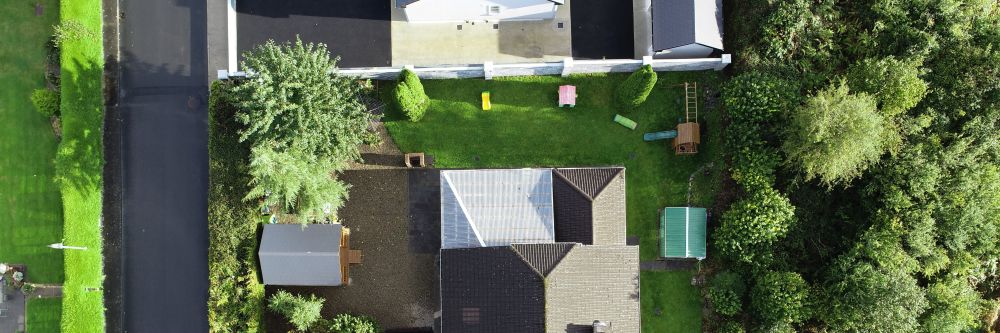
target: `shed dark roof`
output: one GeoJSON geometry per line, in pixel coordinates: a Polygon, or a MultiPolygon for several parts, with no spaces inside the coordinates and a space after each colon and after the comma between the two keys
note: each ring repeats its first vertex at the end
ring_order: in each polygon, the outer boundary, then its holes
{"type": "Polygon", "coordinates": [[[722,29],[721,0],[652,0],[650,12],[652,21],[652,44],[653,50],[664,50],[691,44],[699,44],[721,50],[723,48],[721,35],[722,29]]]}
{"type": "Polygon", "coordinates": [[[640,332],[638,247],[621,245],[606,246],[559,243],[543,244],[516,244],[511,246],[441,250],[441,322],[442,332],[584,332],[594,320],[610,323],[616,332],[640,332]]]}
{"type": "Polygon", "coordinates": [[[555,241],[560,242],[577,242],[583,244],[625,244],[625,201],[624,168],[618,167],[606,167],[604,168],[569,168],[553,170],[553,203],[555,210],[555,241]]]}
{"type": "Polygon", "coordinates": [[[340,248],[342,229],[341,224],[311,224],[304,227],[297,224],[266,224],[264,228],[258,253],[263,281],[267,285],[330,286],[338,286],[344,283],[341,271],[340,248]]]}

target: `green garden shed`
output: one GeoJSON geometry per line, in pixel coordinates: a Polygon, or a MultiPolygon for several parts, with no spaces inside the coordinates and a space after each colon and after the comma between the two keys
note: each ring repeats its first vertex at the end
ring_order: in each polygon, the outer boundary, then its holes
{"type": "Polygon", "coordinates": [[[700,260],[706,258],[707,216],[706,208],[686,207],[667,207],[662,210],[660,218],[660,256],[664,258],[696,258],[700,260]]]}

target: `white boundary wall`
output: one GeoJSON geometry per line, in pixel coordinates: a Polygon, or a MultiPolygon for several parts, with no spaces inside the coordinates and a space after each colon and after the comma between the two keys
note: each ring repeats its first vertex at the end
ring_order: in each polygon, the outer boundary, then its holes
{"type": "MultiPolygon", "coordinates": [[[[690,59],[652,59],[647,57],[642,60],[624,59],[598,60],[576,60],[568,57],[561,62],[522,63],[508,64],[494,64],[488,62],[484,64],[434,67],[419,67],[403,66],[411,69],[422,79],[490,78],[509,76],[556,75],[566,76],[573,74],[619,72],[633,72],[645,64],[650,64],[655,71],[679,71],[722,70],[731,63],[731,55],[725,54],[718,58],[690,59]]],[[[362,78],[381,80],[395,80],[403,67],[375,67],[373,68],[347,68],[338,70],[340,74],[355,76],[362,78]]]]}
{"type": "MultiPolygon", "coordinates": [[[[494,64],[490,62],[482,64],[446,66],[418,67],[409,66],[395,67],[343,68],[338,71],[342,75],[354,76],[365,79],[386,80],[395,80],[403,68],[408,68],[415,72],[421,79],[491,78],[509,76],[558,75],[567,76],[573,74],[621,72],[632,72],[647,64],[651,65],[655,71],[681,71],[722,70],[731,63],[731,54],[724,54],[719,58],[687,59],[653,59],[647,56],[641,60],[625,59],[595,60],[575,60],[571,58],[567,58],[560,62],[518,63],[512,64],[494,64]]],[[[220,71],[219,79],[245,76],[245,72],[234,72],[224,73],[220,71]]]]}

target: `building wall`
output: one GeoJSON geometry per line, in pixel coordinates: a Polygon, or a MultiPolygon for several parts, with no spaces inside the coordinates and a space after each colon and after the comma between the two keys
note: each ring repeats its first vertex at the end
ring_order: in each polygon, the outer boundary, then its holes
{"type": "Polygon", "coordinates": [[[421,0],[406,6],[403,10],[408,22],[454,22],[477,21],[495,21],[540,20],[553,19],[558,8],[555,3],[545,0],[421,0]],[[487,12],[490,6],[499,6],[501,9],[499,14],[491,15],[487,12]]]}
{"type": "Polygon", "coordinates": [[[715,49],[698,44],[690,44],[688,45],[682,46],[666,50],[658,51],[654,54],[654,58],[659,59],[682,59],[705,58],[710,56],[715,49]]]}

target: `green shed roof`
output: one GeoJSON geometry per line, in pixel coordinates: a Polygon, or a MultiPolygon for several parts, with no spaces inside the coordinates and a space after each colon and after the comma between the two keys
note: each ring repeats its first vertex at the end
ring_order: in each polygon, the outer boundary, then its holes
{"type": "Polygon", "coordinates": [[[705,208],[685,207],[665,207],[661,215],[660,222],[660,256],[668,258],[695,258],[702,259],[706,257],[706,237],[707,213],[705,208]]]}

